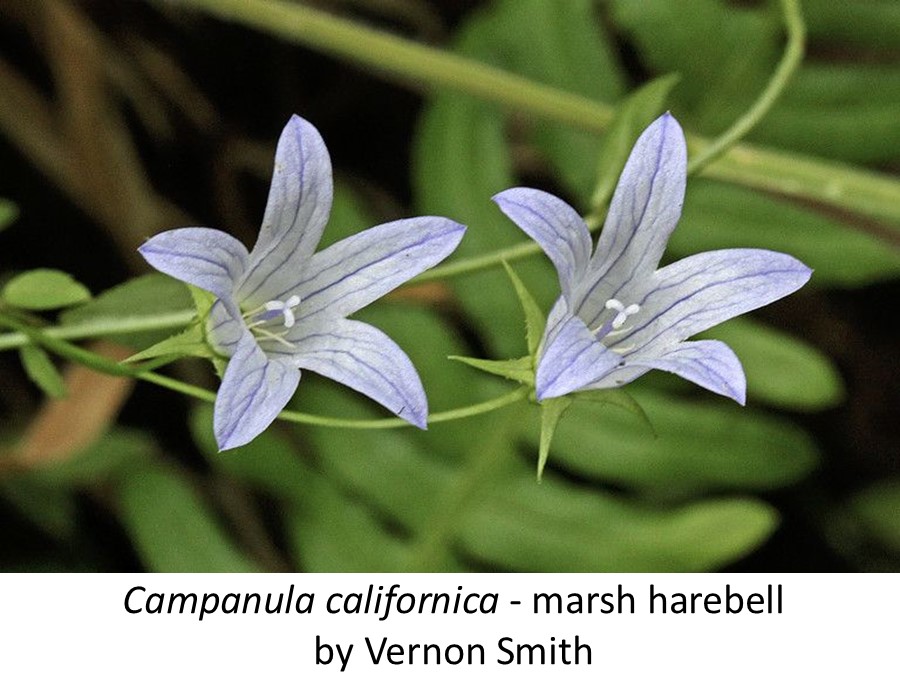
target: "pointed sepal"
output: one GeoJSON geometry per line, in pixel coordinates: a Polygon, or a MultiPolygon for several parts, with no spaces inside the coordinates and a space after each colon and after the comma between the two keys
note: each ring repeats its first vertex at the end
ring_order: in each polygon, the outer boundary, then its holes
{"type": "Polygon", "coordinates": [[[529,386],[534,388],[533,356],[527,356],[516,359],[502,360],[492,360],[461,356],[449,355],[448,359],[463,363],[478,370],[492,374],[501,376],[529,386]]]}
{"type": "Polygon", "coordinates": [[[204,332],[200,324],[195,323],[186,330],[170,337],[144,350],[125,359],[122,363],[131,363],[165,357],[179,358],[184,357],[199,357],[212,359],[217,356],[205,340],[204,332]]]}
{"type": "Polygon", "coordinates": [[[549,454],[550,446],[558,424],[561,418],[571,404],[571,400],[567,397],[558,397],[541,402],[541,427],[539,453],[537,467],[537,481],[541,481],[544,468],[549,454]]]}
{"type": "Polygon", "coordinates": [[[546,318],[532,295],[519,277],[508,263],[504,259],[503,266],[512,283],[524,313],[526,324],[526,337],[529,354],[534,358],[537,353],[546,323],[546,318]]]}

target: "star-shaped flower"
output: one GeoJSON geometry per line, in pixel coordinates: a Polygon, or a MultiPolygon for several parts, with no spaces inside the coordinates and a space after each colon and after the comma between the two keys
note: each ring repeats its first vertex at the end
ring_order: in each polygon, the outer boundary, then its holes
{"type": "Polygon", "coordinates": [[[216,298],[206,322],[207,339],[216,351],[230,358],[215,402],[214,429],[220,451],[246,444],[265,429],[293,396],[300,379],[300,369],[309,369],[360,391],[419,428],[426,426],[427,402],[421,381],[410,359],[388,336],[370,325],[345,318],[448,256],[461,241],[465,228],[452,220],[436,217],[411,218],[379,225],[315,252],[331,208],[333,187],[329,154],[316,128],[294,115],[283,131],[277,147],[273,179],[259,237],[250,253],[241,242],[218,230],[191,227],[164,232],[150,239],[138,250],[154,268],[213,294],[216,298]]]}
{"type": "Polygon", "coordinates": [[[549,193],[527,188],[511,188],[493,197],[503,212],[539,244],[558,270],[562,293],[550,313],[540,347],[535,378],[537,400],[559,397],[576,391],[617,387],[632,381],[652,369],[668,371],[743,404],[745,400],[746,380],[740,363],[730,347],[717,340],[686,341],[691,336],[734,317],[770,303],[797,290],[809,280],[812,271],[790,255],[760,249],[729,249],[696,254],[657,270],[667,242],[680,216],[686,181],[686,148],[683,132],[675,119],[667,113],[646,129],[635,144],[615,191],[594,255],[586,222],[567,204],[549,193]]]}

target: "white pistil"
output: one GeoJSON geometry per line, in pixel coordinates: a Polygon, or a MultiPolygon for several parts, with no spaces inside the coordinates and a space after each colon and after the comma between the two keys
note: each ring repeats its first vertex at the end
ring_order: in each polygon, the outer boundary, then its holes
{"type": "Polygon", "coordinates": [[[613,298],[606,301],[605,308],[614,310],[618,313],[613,319],[611,325],[612,329],[618,329],[622,327],[627,320],[629,316],[636,314],[640,311],[640,305],[635,303],[626,306],[619,300],[613,298]]]}
{"type": "Polygon", "coordinates": [[[287,328],[292,328],[296,321],[293,309],[300,304],[300,297],[297,295],[291,295],[286,302],[275,300],[265,303],[264,308],[268,311],[281,311],[284,319],[284,326],[287,328]]]}

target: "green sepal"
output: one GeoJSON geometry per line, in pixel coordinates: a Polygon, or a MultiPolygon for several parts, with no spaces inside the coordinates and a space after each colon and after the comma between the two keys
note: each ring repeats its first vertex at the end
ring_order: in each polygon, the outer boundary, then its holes
{"type": "Polygon", "coordinates": [[[209,292],[189,284],[186,284],[189,290],[197,311],[197,315],[202,323],[205,321],[211,310],[212,306],[215,302],[216,298],[213,294],[209,292]]]}
{"type": "Polygon", "coordinates": [[[122,363],[129,363],[164,357],[186,357],[193,356],[214,359],[216,354],[206,342],[204,332],[200,324],[196,322],[186,330],[157,343],[146,349],[125,359],[122,363]]]}
{"type": "Polygon", "coordinates": [[[571,395],[575,400],[585,401],[618,407],[634,414],[647,426],[654,436],[658,435],[649,417],[644,409],[634,397],[619,387],[608,389],[599,389],[577,392],[571,395]]]}
{"type": "Polygon", "coordinates": [[[597,170],[598,180],[591,201],[591,210],[595,211],[604,206],[612,194],[627,159],[638,136],[663,110],[666,98],[679,79],[678,74],[670,74],[655,79],[636,90],[617,106],[613,119],[602,139],[597,170]]]}
{"type": "Polygon", "coordinates": [[[64,380],[48,355],[44,350],[33,344],[26,344],[19,350],[21,362],[27,375],[44,393],[53,398],[61,398],[66,396],[67,392],[64,380]]]}
{"type": "Polygon", "coordinates": [[[557,397],[541,402],[541,427],[538,462],[537,467],[537,481],[541,481],[544,468],[549,454],[550,446],[558,424],[562,416],[571,404],[571,399],[567,397],[557,397]]]}
{"type": "Polygon", "coordinates": [[[23,309],[40,311],[58,309],[82,303],[91,299],[90,291],[70,275],[62,271],[51,269],[36,269],[19,274],[8,282],[2,290],[2,300],[12,307],[23,309]]]}
{"type": "Polygon", "coordinates": [[[534,358],[538,350],[546,322],[546,318],[527,288],[509,264],[504,259],[503,266],[514,287],[525,316],[526,326],[526,337],[529,354],[534,358]]]}
{"type": "Polygon", "coordinates": [[[534,388],[534,378],[533,359],[530,355],[516,359],[502,360],[489,360],[462,356],[450,355],[449,359],[463,363],[476,369],[513,380],[534,388]]]}

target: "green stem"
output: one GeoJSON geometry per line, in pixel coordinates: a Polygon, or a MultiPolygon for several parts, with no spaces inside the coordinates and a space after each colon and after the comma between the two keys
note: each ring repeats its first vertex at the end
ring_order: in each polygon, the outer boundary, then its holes
{"type": "MultiPolygon", "coordinates": [[[[550,86],[542,85],[483,63],[399,37],[300,4],[277,0],[182,0],[181,4],[193,7],[224,20],[233,21],[346,60],[374,68],[414,83],[454,89],[522,111],[594,132],[604,132],[613,116],[613,107],[550,86]]],[[[741,144],[735,146],[703,169],[706,176],[783,195],[811,200],[874,217],[900,220],[900,181],[846,165],[812,159],[799,155],[741,144]]],[[[689,134],[688,143],[692,153],[699,156],[707,153],[712,141],[689,134]]]]}
{"type": "MultiPolygon", "coordinates": [[[[195,311],[172,312],[153,316],[94,320],[69,326],[58,326],[45,329],[41,332],[46,336],[63,340],[74,340],[102,336],[117,335],[146,332],[150,330],[176,328],[186,326],[196,317],[195,311]]],[[[22,332],[17,332],[0,335],[0,351],[18,348],[29,342],[30,338],[22,332]]]]}
{"type": "MultiPolygon", "coordinates": [[[[149,382],[207,402],[215,401],[216,393],[149,370],[170,361],[168,358],[157,359],[142,367],[127,366],[50,335],[11,316],[0,314],[0,324],[16,331],[30,341],[60,356],[100,372],[115,376],[129,377],[149,382]]],[[[292,411],[282,411],[277,418],[290,422],[328,427],[352,429],[380,429],[409,427],[409,423],[397,417],[373,420],[357,420],[327,417],[292,411]]],[[[476,404],[429,415],[427,419],[429,424],[447,422],[490,412],[527,398],[529,391],[527,387],[521,387],[501,396],[476,404]]]]}
{"type": "Polygon", "coordinates": [[[691,158],[687,168],[688,174],[693,175],[701,171],[747,134],[761,120],[774,104],[801,62],[804,54],[806,33],[806,28],[799,5],[798,0],[780,0],[788,35],[788,42],[780,62],[763,91],[754,103],[729,129],[691,158]]]}

